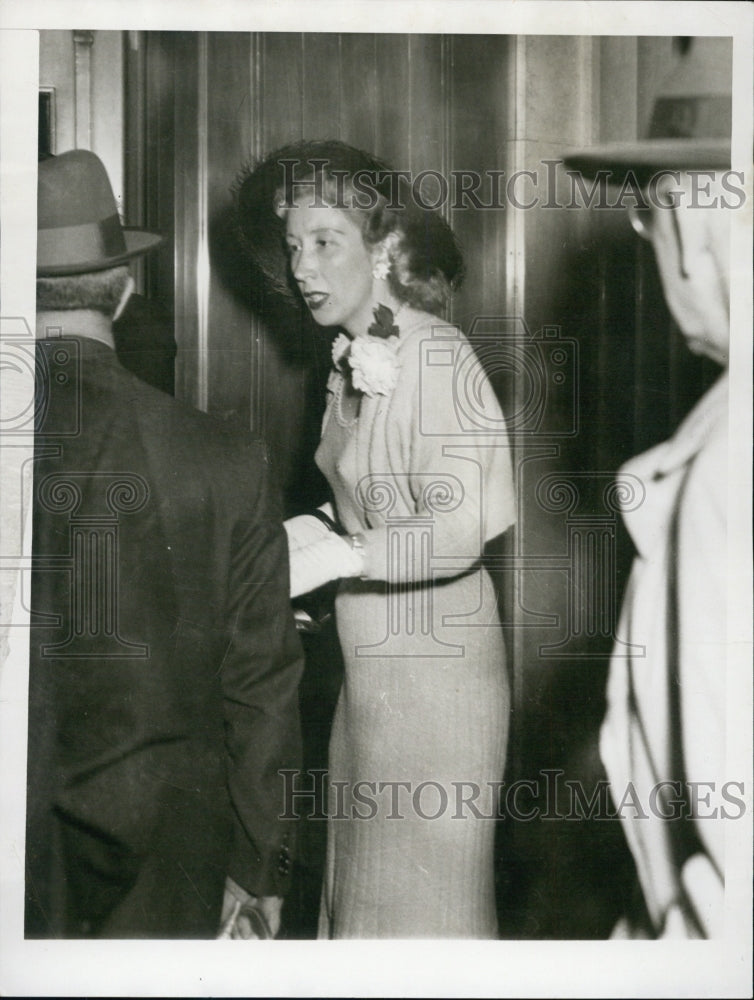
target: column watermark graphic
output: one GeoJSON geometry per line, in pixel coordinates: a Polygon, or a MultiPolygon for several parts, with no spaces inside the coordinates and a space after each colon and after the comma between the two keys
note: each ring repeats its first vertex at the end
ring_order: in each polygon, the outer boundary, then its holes
{"type": "Polygon", "coordinates": [[[46,476],[35,488],[39,505],[51,514],[68,514],[69,546],[67,557],[45,558],[45,553],[35,553],[34,568],[68,572],[69,577],[70,633],[59,642],[42,645],[42,656],[86,659],[141,658],[149,656],[149,645],[124,640],[120,635],[118,610],[120,585],[118,532],[120,516],[134,513],[144,508],[149,498],[149,488],[143,477],[132,473],[56,473],[46,476]]]}
{"type": "Polygon", "coordinates": [[[536,485],[536,498],[544,512],[565,513],[567,553],[560,564],[567,577],[567,611],[565,637],[557,643],[540,645],[540,655],[551,657],[588,657],[585,640],[598,639],[611,640],[618,645],[613,651],[614,656],[629,653],[634,656],[644,656],[645,648],[623,642],[615,635],[619,612],[616,580],[616,531],[619,512],[637,509],[644,501],[645,491],[641,480],[624,472],[617,477],[607,473],[566,472],[547,474],[536,485]],[[591,487],[597,486],[595,502],[594,491],[590,490],[590,503],[584,503],[583,483],[588,480],[591,487]]]}

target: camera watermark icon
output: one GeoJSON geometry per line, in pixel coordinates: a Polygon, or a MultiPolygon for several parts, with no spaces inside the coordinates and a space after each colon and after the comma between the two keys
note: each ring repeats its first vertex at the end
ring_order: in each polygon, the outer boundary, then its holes
{"type": "Polygon", "coordinates": [[[77,435],[80,431],[80,400],[77,391],[66,397],[66,406],[56,409],[54,417],[55,427],[47,425],[53,386],[77,385],[81,362],[79,342],[74,338],[61,336],[36,342],[24,320],[3,320],[3,334],[0,340],[0,368],[3,378],[5,403],[0,414],[0,433],[3,439],[36,433],[65,437],[77,435]]]}
{"type": "Polygon", "coordinates": [[[422,434],[462,437],[473,436],[492,436],[568,438],[578,434],[579,344],[575,339],[564,337],[559,326],[546,326],[533,335],[522,317],[514,316],[475,317],[468,331],[468,340],[453,326],[437,325],[421,344],[420,387],[420,429],[422,434]],[[451,401],[456,419],[455,426],[449,426],[447,417],[437,405],[448,383],[448,368],[451,373],[451,401]],[[505,392],[504,417],[489,385],[505,392]]]}

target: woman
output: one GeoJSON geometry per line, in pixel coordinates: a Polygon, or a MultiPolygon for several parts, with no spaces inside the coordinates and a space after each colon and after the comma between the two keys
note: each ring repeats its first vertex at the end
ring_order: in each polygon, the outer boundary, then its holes
{"type": "Polygon", "coordinates": [[[346,669],[330,740],[327,864],[320,917],[321,937],[496,937],[497,931],[493,875],[495,783],[503,778],[510,695],[493,585],[479,562],[484,544],[507,529],[514,520],[514,494],[504,421],[488,381],[464,336],[436,316],[462,271],[462,258],[450,229],[439,216],[415,205],[398,177],[369,155],[337,142],[302,142],[275,152],[239,184],[241,230],[255,258],[278,288],[285,289],[285,262],[278,247],[287,247],[287,268],[316,323],[336,331],[322,436],[315,458],[331,487],[332,503],[288,522],[293,597],[339,578],[335,617],[346,669]]]}

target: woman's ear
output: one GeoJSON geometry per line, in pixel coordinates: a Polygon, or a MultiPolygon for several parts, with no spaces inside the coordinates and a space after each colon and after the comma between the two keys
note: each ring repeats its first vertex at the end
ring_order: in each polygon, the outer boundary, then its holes
{"type": "Polygon", "coordinates": [[[126,285],[119,301],[118,305],[112,318],[112,322],[115,322],[122,314],[128,301],[135,290],[135,283],[133,277],[129,275],[126,285]]]}

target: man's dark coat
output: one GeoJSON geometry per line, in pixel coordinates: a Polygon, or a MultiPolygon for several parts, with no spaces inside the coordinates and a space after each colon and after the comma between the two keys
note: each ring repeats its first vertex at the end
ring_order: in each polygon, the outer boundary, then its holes
{"type": "Polygon", "coordinates": [[[35,454],[27,824],[26,936],[201,937],[216,933],[226,873],[254,895],[282,895],[289,879],[291,822],[277,818],[285,811],[280,769],[299,766],[298,686],[303,662],[288,600],[287,546],[277,507],[270,501],[263,448],[138,380],[120,366],[111,348],[87,338],[66,338],[38,342],[38,433],[35,454]]]}

